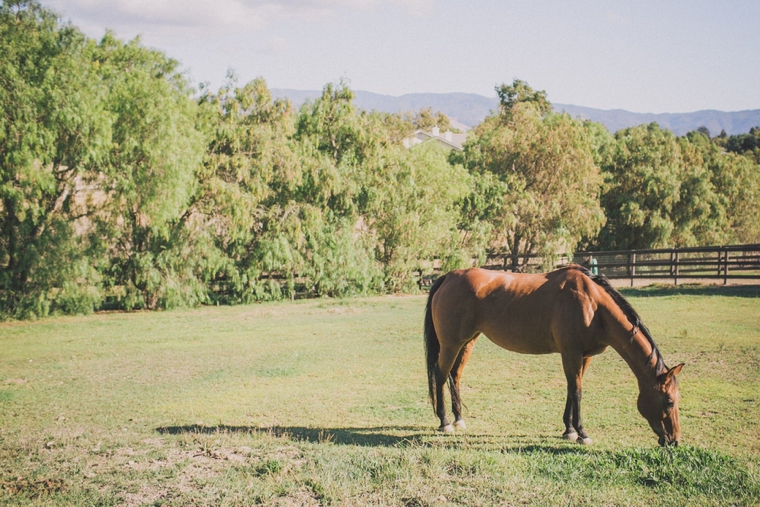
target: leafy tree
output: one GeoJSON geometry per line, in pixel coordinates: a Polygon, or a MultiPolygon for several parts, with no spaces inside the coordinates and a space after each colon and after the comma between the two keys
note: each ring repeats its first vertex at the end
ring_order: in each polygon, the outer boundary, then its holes
{"type": "Polygon", "coordinates": [[[415,129],[421,129],[429,132],[435,127],[439,128],[441,132],[450,131],[452,129],[449,117],[445,114],[439,111],[437,112],[433,112],[432,108],[422,108],[414,114],[408,113],[405,116],[415,129]]]}
{"type": "Polygon", "coordinates": [[[732,243],[760,243],[760,198],[760,167],[747,158],[731,154],[725,158],[714,159],[713,180],[717,192],[727,198],[728,203],[726,212],[732,237],[732,243]]]}
{"type": "Polygon", "coordinates": [[[760,164],[760,127],[752,127],[748,134],[743,134],[728,136],[716,140],[720,146],[724,147],[726,151],[738,154],[743,154],[755,160],[756,163],[760,164]]]}
{"type": "MultiPolygon", "coordinates": [[[[599,205],[601,178],[584,124],[564,114],[553,114],[545,107],[537,107],[535,100],[516,101],[503,108],[500,115],[489,118],[475,130],[475,137],[465,145],[462,160],[472,172],[493,175],[480,178],[480,189],[486,190],[487,198],[471,197],[466,201],[465,211],[471,215],[486,218],[492,227],[489,251],[507,254],[509,270],[524,270],[530,256],[538,253],[548,256],[562,250],[573,250],[582,238],[595,236],[605,218],[599,205]],[[492,195],[495,188],[504,188],[504,196],[492,195]],[[471,205],[483,203],[485,209],[477,210],[471,205]]],[[[512,96],[507,89],[504,97],[543,97],[542,93],[527,93],[528,86],[516,81],[517,90],[512,96]]]]}
{"type": "Polygon", "coordinates": [[[496,87],[496,91],[500,102],[500,112],[506,119],[510,116],[512,111],[517,104],[522,103],[526,103],[530,104],[537,109],[540,114],[545,114],[551,111],[551,104],[548,100],[547,95],[545,91],[537,91],[530,87],[527,82],[518,79],[514,79],[512,85],[502,84],[496,87]]]}
{"type": "Polygon", "coordinates": [[[677,247],[752,241],[757,237],[757,211],[752,203],[757,201],[757,171],[753,171],[751,159],[721,152],[721,148],[699,131],[695,131],[682,138],[677,138],[670,132],[655,124],[622,130],[615,135],[616,142],[604,165],[607,182],[602,200],[608,219],[598,239],[598,246],[605,249],[640,249],[666,247],[677,247]]]}
{"type": "Polygon", "coordinates": [[[721,195],[715,185],[715,176],[725,170],[722,163],[720,150],[709,141],[709,137],[698,130],[678,139],[678,145],[683,163],[680,175],[679,199],[673,209],[674,229],[670,244],[682,247],[691,246],[724,244],[730,241],[732,234],[727,213],[728,200],[725,195],[721,195]]]}
{"type": "Polygon", "coordinates": [[[367,180],[366,171],[384,144],[383,139],[375,132],[380,125],[376,117],[357,111],[353,101],[354,95],[345,83],[326,85],[320,97],[303,105],[298,116],[294,139],[300,143],[300,157],[307,162],[304,172],[304,181],[300,188],[299,199],[312,204],[329,208],[335,214],[343,217],[356,215],[366,203],[366,194],[361,183],[367,180]]]}
{"type": "MultiPolygon", "coordinates": [[[[303,225],[314,224],[315,229],[301,228],[302,237],[297,239],[301,246],[301,254],[305,262],[305,272],[312,281],[315,293],[324,294],[327,287],[340,287],[344,285],[338,278],[355,281],[361,292],[378,289],[382,281],[381,271],[373,256],[371,232],[365,227],[366,221],[364,217],[369,208],[373,190],[370,186],[372,171],[377,169],[384,150],[389,143],[381,116],[358,111],[353,103],[353,93],[344,83],[326,85],[321,96],[314,101],[307,102],[300,110],[294,139],[298,142],[299,157],[304,163],[304,177],[295,199],[305,217],[315,217],[315,210],[319,210],[321,220],[306,220],[303,225]],[[343,249],[326,256],[327,246],[325,242],[339,246],[343,249]],[[349,267],[346,271],[335,270],[336,266],[349,267]],[[350,258],[358,269],[351,269],[350,258]],[[330,260],[337,255],[337,263],[330,260]]],[[[342,294],[331,289],[327,292],[333,296],[342,294]]]]}
{"type": "Polygon", "coordinates": [[[617,131],[615,136],[617,142],[604,169],[606,182],[601,201],[608,219],[599,236],[599,247],[606,249],[643,249],[670,246],[674,230],[673,211],[680,198],[681,184],[681,170],[683,163],[677,141],[673,134],[654,123],[617,131]]]}
{"type": "Polygon", "coordinates": [[[408,151],[401,148],[387,151],[378,170],[373,171],[370,186],[373,190],[372,204],[365,220],[367,225],[377,236],[377,257],[385,268],[385,277],[387,288],[394,291],[411,289],[416,283],[413,274],[420,266],[423,259],[442,258],[448,262],[447,267],[458,267],[461,262],[469,267],[470,253],[461,250],[457,225],[459,210],[457,203],[466,195],[468,188],[467,172],[459,165],[448,164],[446,150],[432,143],[422,143],[408,151]]]}
{"type": "MultiPolygon", "coordinates": [[[[711,183],[717,198],[722,205],[726,221],[715,225],[726,237],[725,242],[742,243],[760,243],[760,208],[757,204],[760,200],[760,166],[747,156],[734,153],[724,153],[717,144],[707,144],[703,138],[699,144],[702,151],[705,166],[709,172],[711,183]]],[[[719,243],[708,239],[700,241],[700,244],[719,243]]],[[[760,136],[760,129],[756,129],[755,134],[760,136]]],[[[693,140],[695,136],[688,136],[693,140]]]]}
{"type": "Polygon", "coordinates": [[[109,283],[125,289],[123,303],[126,308],[151,308],[200,303],[205,297],[205,288],[199,279],[194,263],[198,262],[200,253],[193,245],[193,235],[189,233],[190,207],[196,184],[195,172],[200,166],[204,150],[204,137],[198,126],[197,106],[183,77],[176,71],[177,62],[166,57],[163,53],[142,47],[137,39],[127,44],[117,40],[109,32],[98,45],[96,59],[103,84],[108,91],[105,108],[113,118],[111,146],[107,159],[101,168],[99,186],[108,196],[95,222],[103,251],[110,258],[106,274],[109,283]]]}
{"type": "Polygon", "coordinates": [[[404,139],[411,137],[416,129],[415,125],[411,120],[408,113],[389,113],[373,111],[369,114],[376,121],[381,123],[387,140],[389,144],[398,146],[403,144],[404,139]]]}
{"type": "Polygon", "coordinates": [[[476,258],[479,264],[484,264],[491,246],[491,238],[494,232],[494,227],[500,220],[502,212],[506,205],[505,199],[509,191],[508,185],[492,172],[488,171],[478,172],[474,171],[470,173],[470,186],[469,191],[460,201],[460,215],[457,227],[460,232],[462,248],[471,251],[471,258],[476,258]]]}
{"type": "Polygon", "coordinates": [[[291,274],[289,279],[292,284],[292,270],[286,269],[293,260],[293,253],[279,242],[263,238],[273,224],[287,215],[277,203],[281,201],[287,203],[302,180],[301,168],[295,152],[291,148],[290,136],[294,133],[293,113],[290,103],[284,100],[273,100],[264,80],[259,78],[241,87],[236,87],[234,75],[230,75],[228,83],[215,94],[205,93],[200,102],[210,118],[212,134],[203,169],[198,176],[197,213],[203,217],[204,226],[213,230],[214,250],[217,254],[216,261],[211,264],[211,283],[224,288],[218,292],[224,302],[248,302],[263,293],[259,284],[263,273],[280,270],[291,274]]]}
{"type": "Polygon", "coordinates": [[[50,309],[53,295],[70,311],[88,311],[99,299],[97,276],[85,258],[85,246],[76,235],[77,219],[86,214],[86,187],[94,177],[96,167],[103,162],[110,139],[111,118],[102,109],[104,98],[91,57],[94,48],[76,28],[61,24],[57,17],[34,1],[4,1],[0,6],[0,105],[0,117],[0,312],[7,316],[45,315],[50,309]]]}
{"type": "Polygon", "coordinates": [[[380,141],[368,128],[375,122],[381,126],[383,119],[357,112],[352,103],[353,93],[343,85],[328,85],[320,98],[304,105],[300,113],[294,116],[289,103],[273,100],[263,80],[258,79],[239,89],[229,84],[215,96],[207,95],[203,101],[215,110],[218,119],[206,166],[205,188],[206,216],[218,225],[217,246],[227,260],[217,269],[216,282],[226,284],[233,300],[274,299],[294,295],[296,283],[317,295],[342,295],[376,290],[382,281],[369,236],[355,225],[361,222],[360,211],[367,206],[366,180],[369,163],[380,148],[380,141]]]}

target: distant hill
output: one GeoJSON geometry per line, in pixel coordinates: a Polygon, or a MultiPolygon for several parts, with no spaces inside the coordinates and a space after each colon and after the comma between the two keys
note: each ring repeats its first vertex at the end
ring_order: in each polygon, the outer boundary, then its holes
{"type": "MultiPolygon", "coordinates": [[[[564,111],[573,116],[602,123],[611,132],[633,126],[655,122],[679,136],[703,126],[707,127],[713,136],[724,130],[730,135],[745,133],[755,126],[760,126],[760,109],[732,112],[709,110],[686,113],[636,113],[620,109],[604,110],[565,104],[552,104],[555,110],[564,111]]],[[[362,109],[389,112],[416,111],[425,106],[444,113],[457,123],[469,128],[478,124],[489,114],[497,109],[498,101],[497,97],[489,98],[478,94],[458,93],[422,93],[406,94],[398,97],[363,91],[354,91],[356,105],[362,109]]],[[[297,107],[308,99],[314,99],[320,95],[321,91],[312,91],[281,89],[272,89],[272,94],[276,97],[288,97],[297,107]]]]}
{"type": "Polygon", "coordinates": [[[553,104],[555,110],[563,110],[572,116],[587,119],[601,123],[611,132],[637,125],[655,122],[679,136],[703,126],[707,127],[712,135],[717,135],[724,129],[728,135],[747,133],[752,127],[760,126],[760,109],[732,112],[726,112],[714,110],[706,110],[689,113],[634,113],[620,109],[612,110],[603,110],[571,105],[553,104]]]}
{"type": "MultiPolygon", "coordinates": [[[[458,93],[437,94],[433,93],[420,93],[408,94],[396,97],[358,90],[354,90],[356,105],[362,109],[389,112],[417,111],[424,107],[429,107],[436,111],[441,111],[457,122],[468,128],[472,127],[478,124],[493,110],[497,108],[498,102],[497,98],[490,98],[476,94],[458,93]]],[[[321,95],[321,91],[310,91],[283,89],[271,89],[273,96],[289,98],[295,105],[299,106],[308,99],[313,99],[321,95]]]]}

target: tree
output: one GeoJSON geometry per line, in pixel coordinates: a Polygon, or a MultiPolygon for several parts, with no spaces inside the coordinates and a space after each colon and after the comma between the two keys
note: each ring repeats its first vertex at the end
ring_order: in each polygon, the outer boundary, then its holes
{"type": "Polygon", "coordinates": [[[100,296],[96,288],[97,278],[85,256],[85,245],[75,233],[77,219],[86,214],[86,186],[95,176],[97,167],[104,161],[110,141],[111,117],[103,111],[104,94],[99,84],[92,56],[95,47],[76,29],[60,23],[57,17],[34,1],[4,1],[0,6],[0,101],[0,291],[0,314],[16,317],[43,315],[55,307],[54,289],[59,304],[71,311],[89,311],[100,296]]]}
{"type": "Polygon", "coordinates": [[[377,237],[377,257],[384,266],[386,286],[391,291],[408,290],[417,285],[412,273],[421,268],[421,261],[438,257],[448,261],[446,267],[460,267],[461,257],[466,257],[465,265],[469,267],[469,253],[461,251],[457,224],[459,212],[457,204],[466,195],[468,188],[468,175],[462,166],[448,163],[446,150],[433,143],[423,143],[407,151],[400,147],[387,150],[378,169],[372,172],[372,180],[369,185],[373,190],[373,197],[365,221],[368,227],[377,237]]]}
{"type": "Polygon", "coordinates": [[[433,112],[432,108],[421,108],[416,114],[406,113],[405,116],[415,128],[431,132],[434,127],[438,127],[441,132],[450,131],[451,129],[451,125],[449,117],[445,114],[439,111],[437,112],[433,112]]]}
{"type": "Polygon", "coordinates": [[[551,105],[547,98],[546,92],[533,90],[526,82],[518,79],[514,79],[512,85],[502,84],[496,87],[496,91],[499,98],[500,113],[504,118],[508,118],[516,105],[522,103],[526,103],[530,104],[537,109],[540,114],[543,115],[551,111],[551,105]]]}
{"type": "Polygon", "coordinates": [[[673,210],[680,199],[682,159],[676,138],[671,132],[661,129],[656,123],[620,130],[615,135],[616,143],[604,169],[606,182],[601,200],[608,221],[601,231],[597,246],[604,249],[641,249],[670,246],[675,226],[673,219],[673,210]]]}
{"type": "Polygon", "coordinates": [[[754,127],[746,134],[741,134],[729,136],[724,136],[717,140],[720,146],[724,147],[726,151],[747,156],[754,160],[756,163],[760,164],[760,127],[754,127]]]}
{"type": "MultiPolygon", "coordinates": [[[[594,237],[605,219],[598,202],[602,179],[595,163],[590,139],[583,124],[564,114],[551,114],[546,107],[537,107],[533,99],[513,102],[497,116],[489,118],[476,129],[474,138],[465,145],[462,160],[472,172],[481,174],[482,189],[491,196],[486,198],[470,197],[468,203],[483,202],[489,209],[478,212],[468,205],[464,208],[472,215],[486,218],[492,227],[489,245],[490,252],[506,254],[509,269],[519,271],[524,269],[530,256],[538,253],[548,256],[563,250],[571,251],[583,237],[594,237]],[[504,196],[493,196],[493,188],[504,188],[504,196]]],[[[528,93],[529,87],[516,80],[516,92],[505,91],[505,97],[544,97],[539,93],[528,93]]]]}
{"type": "Polygon", "coordinates": [[[716,172],[723,172],[722,155],[719,150],[702,131],[698,130],[678,139],[678,146],[683,164],[680,175],[679,199],[673,208],[673,217],[674,229],[670,244],[679,247],[726,244],[730,241],[732,234],[727,213],[728,198],[715,187],[716,172]]]}
{"type": "Polygon", "coordinates": [[[102,239],[100,246],[109,261],[104,273],[110,285],[122,287],[125,292],[122,302],[125,308],[157,308],[204,302],[206,289],[199,278],[196,267],[202,254],[193,244],[193,236],[188,229],[197,171],[200,167],[204,151],[204,135],[199,129],[198,109],[185,80],[176,70],[178,64],[160,52],[142,47],[137,39],[125,44],[108,32],[98,46],[95,57],[103,84],[108,91],[105,107],[113,119],[111,145],[106,159],[100,170],[98,184],[108,197],[94,221],[96,227],[95,236],[102,239]]]}
{"type": "Polygon", "coordinates": [[[667,247],[680,247],[755,241],[758,236],[758,213],[756,205],[758,193],[758,171],[754,170],[751,159],[722,151],[718,145],[698,130],[680,138],[654,124],[619,131],[604,164],[606,183],[602,201],[609,220],[598,237],[596,246],[605,249],[641,249],[667,247]]]}
{"type": "MultiPolygon", "coordinates": [[[[716,197],[722,208],[721,212],[724,218],[715,228],[721,236],[725,237],[725,242],[742,243],[756,243],[760,241],[760,185],[760,165],[754,162],[752,157],[746,154],[724,153],[716,143],[707,143],[705,139],[700,139],[692,134],[687,137],[698,145],[716,197]]],[[[760,136],[759,128],[749,134],[760,136]]],[[[755,148],[756,152],[760,152],[760,148],[755,148]]]]}

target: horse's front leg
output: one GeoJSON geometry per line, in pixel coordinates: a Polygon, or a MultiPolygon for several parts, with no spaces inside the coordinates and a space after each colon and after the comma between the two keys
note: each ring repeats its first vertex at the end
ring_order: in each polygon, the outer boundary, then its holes
{"type": "Polygon", "coordinates": [[[563,421],[566,427],[565,431],[562,435],[564,439],[574,441],[578,440],[578,434],[574,427],[572,417],[573,419],[574,390],[572,393],[568,384],[568,390],[565,410],[563,416],[563,421]]]}
{"type": "Polygon", "coordinates": [[[563,365],[568,385],[567,390],[567,400],[563,418],[566,429],[563,434],[563,438],[576,441],[582,444],[590,444],[593,442],[583,428],[581,416],[582,380],[583,374],[591,361],[591,357],[583,357],[576,354],[562,354],[563,365]]]}

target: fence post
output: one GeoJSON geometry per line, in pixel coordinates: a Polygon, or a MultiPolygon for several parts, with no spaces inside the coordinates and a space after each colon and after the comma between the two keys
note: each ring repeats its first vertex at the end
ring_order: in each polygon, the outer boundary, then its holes
{"type": "Polygon", "coordinates": [[[729,255],[729,251],[727,248],[724,253],[724,267],[723,271],[724,277],[724,285],[727,285],[728,273],[729,255]]]}
{"type": "Polygon", "coordinates": [[[671,260],[674,261],[671,269],[672,269],[674,277],[674,283],[677,287],[678,283],[679,269],[679,264],[680,258],[679,251],[676,247],[671,255],[671,260]]]}
{"type": "Polygon", "coordinates": [[[631,278],[630,286],[634,288],[634,281],[636,273],[636,254],[633,250],[629,255],[629,264],[628,268],[629,274],[631,278]]]}

